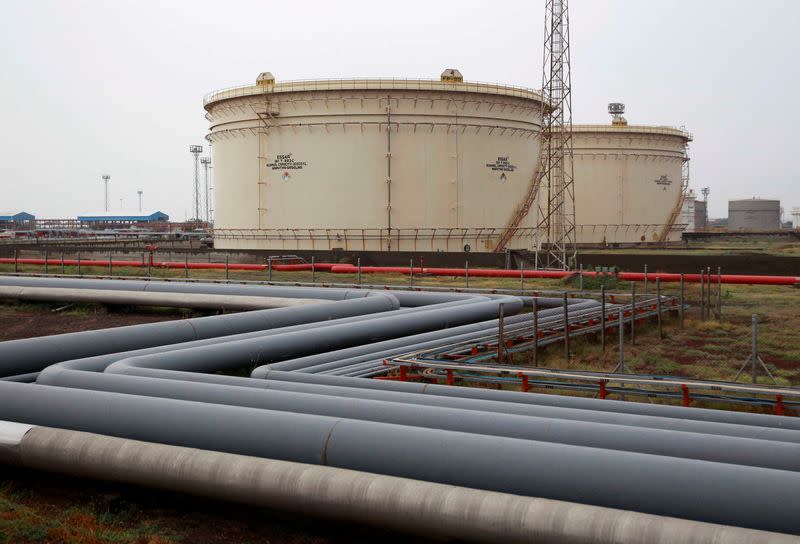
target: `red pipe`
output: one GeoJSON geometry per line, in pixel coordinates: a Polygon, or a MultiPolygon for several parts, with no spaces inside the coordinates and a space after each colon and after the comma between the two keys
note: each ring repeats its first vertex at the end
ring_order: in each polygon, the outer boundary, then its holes
{"type": "MultiPolygon", "coordinates": [[[[532,278],[560,279],[578,274],[572,271],[532,270],[469,269],[469,277],[514,278],[532,278]]],[[[800,277],[793,276],[743,275],[723,275],[718,276],[720,283],[735,284],[781,285],[788,286],[800,285],[800,277]]],[[[413,274],[421,275],[461,277],[466,276],[466,270],[462,268],[437,268],[413,267],[413,274]]],[[[326,263],[314,263],[313,270],[341,274],[358,274],[358,267],[348,264],[326,263]]],[[[361,274],[400,274],[409,275],[412,269],[408,267],[389,267],[365,266],[361,268],[361,274]]],[[[312,264],[273,264],[271,268],[275,271],[312,271],[312,264]]],[[[671,273],[647,273],[648,281],[676,282],[680,281],[681,274],[671,273]]],[[[228,270],[265,271],[269,266],[264,264],[229,263],[228,270]]],[[[615,275],[619,280],[643,282],[646,275],[636,272],[622,272],[615,275]]],[[[225,270],[225,263],[205,263],[188,263],[188,269],[206,269],[225,270]]],[[[152,262],[151,267],[158,268],[183,269],[187,266],[185,262],[167,262],[152,262]]],[[[148,265],[139,261],[121,261],[111,261],[113,267],[144,267],[148,265]]],[[[81,260],[80,265],[85,266],[108,267],[109,260],[81,260]]],[[[17,264],[45,265],[44,259],[33,259],[17,259],[17,264]]],[[[684,274],[684,281],[688,283],[700,283],[700,274],[684,274]]],[[[583,275],[590,277],[603,276],[608,274],[586,271],[583,275]]],[[[0,264],[11,264],[15,262],[13,258],[0,258],[0,264]]],[[[64,260],[64,265],[75,266],[79,263],[74,259],[64,260]]],[[[62,261],[58,259],[48,259],[48,264],[60,265],[62,261]]],[[[710,275],[711,283],[717,283],[717,275],[710,275]]]]}

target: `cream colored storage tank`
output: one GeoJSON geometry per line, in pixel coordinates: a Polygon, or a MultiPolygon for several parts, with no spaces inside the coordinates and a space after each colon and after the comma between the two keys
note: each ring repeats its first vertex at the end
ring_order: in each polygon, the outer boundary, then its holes
{"type": "Polygon", "coordinates": [[[752,198],[752,199],[729,200],[728,225],[728,231],[772,231],[781,229],[781,209],[779,200],[762,199],[752,198]]]}
{"type": "MultiPolygon", "coordinates": [[[[491,252],[513,211],[523,197],[538,166],[542,103],[539,94],[527,88],[464,82],[457,70],[446,70],[440,80],[329,80],[276,82],[270,73],[261,73],[256,84],[212,93],[205,98],[215,172],[215,247],[225,249],[344,250],[463,251],[468,244],[472,251],[491,252]]],[[[535,217],[531,213],[508,248],[530,248],[535,217]]]]}
{"type": "Polygon", "coordinates": [[[615,116],[611,125],[573,125],[574,170],[576,209],[576,238],[579,243],[625,243],[679,240],[684,226],[679,222],[682,203],[682,185],[688,181],[683,171],[687,146],[692,139],[690,133],[671,127],[628,125],[623,116],[624,104],[609,104],[609,112],[615,116]]]}

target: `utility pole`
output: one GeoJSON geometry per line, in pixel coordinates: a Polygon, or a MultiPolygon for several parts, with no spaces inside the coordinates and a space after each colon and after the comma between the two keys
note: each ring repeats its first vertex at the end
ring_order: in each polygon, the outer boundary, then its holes
{"type": "Polygon", "coordinates": [[[104,211],[107,212],[109,211],[109,203],[108,188],[108,184],[111,178],[111,176],[107,174],[102,175],[102,179],[104,183],[104,211]]]}
{"type": "Polygon", "coordinates": [[[142,212],[142,198],[143,192],[142,190],[138,190],[137,192],[138,196],[138,209],[141,214],[142,212]]]}
{"type": "Polygon", "coordinates": [[[202,145],[190,145],[189,148],[190,153],[192,153],[194,161],[193,195],[194,199],[194,215],[192,220],[197,221],[202,221],[201,208],[201,195],[199,177],[199,157],[203,150],[202,145]]]}

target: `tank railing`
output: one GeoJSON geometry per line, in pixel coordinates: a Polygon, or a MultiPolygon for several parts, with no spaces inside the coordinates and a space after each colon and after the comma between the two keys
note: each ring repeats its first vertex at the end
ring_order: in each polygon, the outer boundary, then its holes
{"type": "Polygon", "coordinates": [[[574,132],[598,132],[596,133],[611,132],[617,133],[621,132],[658,134],[673,135],[679,135],[693,141],[693,134],[683,129],[666,125],[662,126],[630,125],[619,126],[611,125],[596,125],[576,124],[572,126],[574,132]]]}
{"type": "Polygon", "coordinates": [[[368,90],[383,89],[387,84],[401,90],[454,90],[464,92],[475,92],[500,94],[542,100],[541,92],[527,87],[475,81],[453,82],[446,82],[432,79],[412,78],[376,78],[293,80],[283,81],[264,87],[254,84],[237,86],[211,92],[205,95],[203,101],[204,106],[218,100],[270,93],[289,92],[298,91],[364,89],[368,90]]]}
{"type": "MultiPolygon", "coordinates": [[[[290,228],[266,229],[220,228],[214,229],[214,238],[222,240],[258,240],[296,243],[305,242],[310,243],[311,249],[331,249],[340,247],[346,250],[365,250],[385,247],[389,239],[396,245],[404,244],[404,250],[418,251],[442,249],[435,246],[435,242],[443,242],[446,250],[463,251],[466,244],[474,245],[469,249],[477,251],[491,249],[505,227],[440,228],[412,228],[398,229],[364,228],[290,228]]],[[[576,225],[577,231],[584,234],[591,233],[597,237],[612,233],[616,235],[624,234],[642,236],[656,235],[667,225],[663,224],[605,224],[587,225],[576,225]]],[[[546,229],[528,227],[516,228],[513,238],[532,240],[538,236],[543,237],[546,229]]],[[[677,225],[669,232],[680,232],[682,225],[677,225]]]]}

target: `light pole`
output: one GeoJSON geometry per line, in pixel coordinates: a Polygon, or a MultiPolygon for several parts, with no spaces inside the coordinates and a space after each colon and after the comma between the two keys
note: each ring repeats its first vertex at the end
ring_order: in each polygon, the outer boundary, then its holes
{"type": "Polygon", "coordinates": [[[107,174],[102,175],[102,179],[104,183],[104,211],[107,212],[109,211],[109,203],[108,188],[108,184],[111,178],[111,176],[107,174]]]}
{"type": "Polygon", "coordinates": [[[137,192],[138,196],[138,202],[139,206],[138,208],[140,213],[142,213],[142,198],[143,192],[142,190],[138,190],[137,192]]]}
{"type": "Polygon", "coordinates": [[[203,150],[202,145],[190,145],[189,150],[192,154],[194,158],[194,214],[193,221],[201,221],[201,196],[199,180],[199,157],[203,150]]]}

